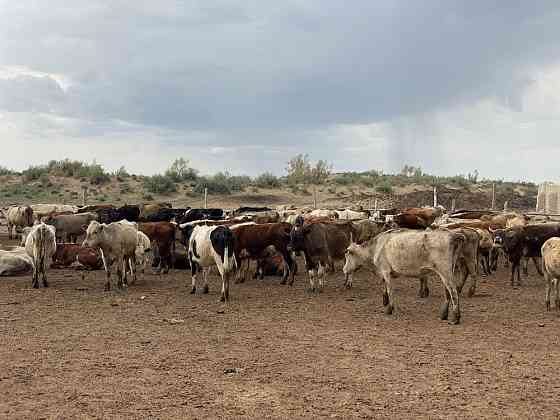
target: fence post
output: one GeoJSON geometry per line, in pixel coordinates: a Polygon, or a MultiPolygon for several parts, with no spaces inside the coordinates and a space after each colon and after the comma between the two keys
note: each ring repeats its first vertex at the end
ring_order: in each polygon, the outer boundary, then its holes
{"type": "Polygon", "coordinates": [[[208,207],[208,188],[205,188],[204,191],[204,208],[207,209],[208,207]]]}
{"type": "Polygon", "coordinates": [[[88,189],[86,186],[82,186],[82,206],[86,206],[87,197],[87,193],[88,189]]]}
{"type": "Polygon", "coordinates": [[[317,186],[313,185],[313,208],[316,209],[317,209],[317,202],[316,187],[317,186]]]}
{"type": "Polygon", "coordinates": [[[454,198],[452,199],[451,208],[451,212],[454,212],[456,208],[456,199],[454,198]]]}
{"type": "Polygon", "coordinates": [[[435,185],[433,188],[433,206],[434,208],[437,207],[438,203],[437,188],[435,185]]]}
{"type": "Polygon", "coordinates": [[[493,183],[492,186],[492,200],[491,209],[494,210],[495,208],[496,203],[495,188],[495,183],[493,183]]]}
{"type": "Polygon", "coordinates": [[[504,212],[508,211],[509,203],[510,202],[506,200],[504,203],[504,212]]]}

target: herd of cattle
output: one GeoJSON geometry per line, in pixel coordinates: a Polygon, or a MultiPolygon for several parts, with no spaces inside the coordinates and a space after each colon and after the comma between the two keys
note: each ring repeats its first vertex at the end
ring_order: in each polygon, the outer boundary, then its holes
{"type": "Polygon", "coordinates": [[[538,271],[546,280],[546,308],[550,311],[551,293],[555,293],[554,306],[560,311],[560,223],[552,222],[543,216],[533,217],[517,213],[500,213],[489,211],[465,211],[449,214],[441,207],[408,208],[398,211],[311,210],[282,206],[274,210],[266,207],[243,207],[229,212],[218,209],[173,208],[168,203],[116,206],[110,205],[76,206],[43,204],[28,206],[13,206],[3,211],[7,223],[9,239],[21,232],[21,247],[3,247],[0,251],[0,275],[14,275],[32,272],[32,287],[39,288],[39,279],[47,287],[47,272],[50,267],[72,267],[90,270],[104,269],[106,273],[106,291],[111,289],[111,271],[117,271],[117,287],[122,288],[136,281],[137,271],[144,272],[149,262],[156,272],[165,274],[171,269],[187,269],[191,271],[191,293],[196,293],[199,273],[202,277],[202,292],[208,293],[208,271],[215,266],[222,280],[221,301],[228,301],[230,281],[243,282],[249,274],[252,260],[257,262],[254,276],[282,275],[281,284],[293,284],[298,268],[295,257],[302,254],[312,293],[323,289],[327,272],[335,272],[337,263],[343,261],[344,286],[351,288],[353,273],[363,267],[371,269],[384,282],[383,301],[386,314],[391,314],[395,306],[393,279],[400,277],[419,278],[419,297],[427,297],[429,293],[427,280],[430,275],[440,279],[446,293],[439,316],[453,324],[460,323],[459,295],[470,277],[469,297],[475,293],[479,275],[487,276],[497,269],[500,257],[511,266],[511,285],[521,284],[520,267],[526,272],[529,258],[533,260],[538,271]],[[84,238],[81,244],[76,243],[80,237],[84,238]]]}

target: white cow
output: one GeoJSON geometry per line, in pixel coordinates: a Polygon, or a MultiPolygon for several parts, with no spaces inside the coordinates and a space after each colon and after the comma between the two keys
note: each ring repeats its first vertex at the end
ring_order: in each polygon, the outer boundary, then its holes
{"type": "Polygon", "coordinates": [[[191,294],[196,293],[196,276],[198,271],[202,268],[204,285],[203,293],[208,293],[208,283],[207,279],[208,271],[206,269],[216,265],[221,276],[222,280],[221,301],[227,301],[229,298],[229,283],[231,275],[235,270],[237,265],[234,253],[234,239],[232,231],[228,227],[222,226],[206,226],[200,225],[194,227],[190,236],[188,244],[188,258],[191,268],[192,277],[191,282],[191,294]]]}
{"type": "Polygon", "coordinates": [[[128,264],[132,278],[132,282],[136,281],[135,262],[135,254],[138,242],[137,228],[137,224],[133,222],[123,221],[107,224],[102,224],[96,221],[92,221],[89,225],[86,232],[86,237],[82,245],[100,249],[104,263],[107,279],[105,289],[110,291],[111,285],[111,269],[116,262],[117,279],[117,287],[121,288],[127,284],[125,264],[128,264]]]}
{"type": "Polygon", "coordinates": [[[43,217],[51,213],[56,212],[67,212],[76,213],[78,209],[77,206],[61,204],[34,204],[30,206],[33,210],[33,216],[36,221],[40,221],[43,217]]]}
{"type": "Polygon", "coordinates": [[[33,226],[26,238],[25,247],[27,253],[33,261],[34,270],[33,268],[32,287],[37,289],[39,286],[39,276],[42,276],[43,286],[48,288],[47,275],[47,270],[51,267],[52,258],[56,251],[56,232],[54,227],[41,223],[33,226]]]}
{"type": "Polygon", "coordinates": [[[560,278],[560,238],[554,237],[547,240],[542,246],[541,250],[543,261],[543,268],[546,284],[546,296],[545,300],[547,311],[550,311],[551,307],[551,292],[555,292],[555,306],[556,310],[560,310],[560,292],[559,288],[560,278]]]}
{"type": "Polygon", "coordinates": [[[340,216],[338,216],[338,212],[335,210],[321,209],[311,210],[313,211],[306,213],[306,216],[313,217],[327,217],[332,219],[336,219],[340,216]]]}
{"type": "Polygon", "coordinates": [[[13,229],[19,227],[23,228],[28,227],[33,225],[33,211],[31,207],[27,206],[13,206],[8,209],[5,214],[7,221],[8,231],[8,235],[9,239],[12,239],[13,233],[13,229]]]}
{"type": "Polygon", "coordinates": [[[140,231],[137,232],[138,241],[135,253],[136,260],[136,264],[140,267],[141,272],[144,274],[147,265],[149,261],[149,254],[151,250],[151,242],[147,235],[140,231]]]}
{"type": "Polygon", "coordinates": [[[365,212],[354,211],[349,209],[346,209],[341,211],[337,210],[336,209],[336,213],[339,219],[344,220],[359,220],[368,219],[368,214],[365,212]]]}
{"type": "Polygon", "coordinates": [[[0,250],[0,276],[11,276],[26,273],[32,270],[34,266],[32,258],[27,254],[25,248],[21,247],[17,247],[10,251],[0,250]]]}

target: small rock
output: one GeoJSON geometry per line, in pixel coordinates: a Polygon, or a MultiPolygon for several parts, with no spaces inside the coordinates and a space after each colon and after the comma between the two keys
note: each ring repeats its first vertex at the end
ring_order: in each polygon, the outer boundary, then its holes
{"type": "Polygon", "coordinates": [[[143,300],[147,297],[143,295],[141,297],[140,295],[140,300],[143,300]]]}
{"type": "Polygon", "coordinates": [[[225,312],[225,310],[221,309],[217,310],[217,313],[220,314],[224,314],[225,312]]]}
{"type": "Polygon", "coordinates": [[[119,306],[119,303],[117,302],[111,302],[110,305],[113,306],[119,306]]]}
{"type": "Polygon", "coordinates": [[[140,342],[140,344],[145,345],[150,344],[151,342],[151,340],[144,340],[140,342]]]}
{"type": "Polygon", "coordinates": [[[545,324],[543,323],[539,323],[538,326],[541,327],[545,327],[545,324]]]}
{"type": "Polygon", "coordinates": [[[353,298],[346,298],[346,301],[355,301],[355,299],[353,298]]]}
{"type": "Polygon", "coordinates": [[[234,374],[238,373],[238,369],[236,368],[224,368],[224,374],[234,374]]]}
{"type": "Polygon", "coordinates": [[[164,322],[166,322],[172,325],[181,324],[185,322],[183,319],[180,319],[172,318],[170,319],[164,319],[164,322]]]}

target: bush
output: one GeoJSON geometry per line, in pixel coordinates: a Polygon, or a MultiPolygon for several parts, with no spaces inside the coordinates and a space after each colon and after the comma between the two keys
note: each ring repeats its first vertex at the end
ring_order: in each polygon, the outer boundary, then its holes
{"type": "Polygon", "coordinates": [[[207,187],[209,194],[231,194],[227,179],[217,176],[213,177],[203,177],[199,178],[193,190],[195,192],[202,195],[207,187]]]}
{"type": "Polygon", "coordinates": [[[5,175],[11,175],[15,174],[15,172],[3,166],[0,166],[0,176],[5,175]]]}
{"type": "Polygon", "coordinates": [[[383,182],[385,183],[379,185],[376,187],[376,191],[380,193],[392,193],[393,191],[392,185],[387,182],[383,182]]]}
{"type": "Polygon", "coordinates": [[[169,177],[175,182],[195,181],[198,177],[198,172],[193,168],[189,167],[189,161],[182,158],[180,158],[175,160],[168,170],[165,172],[165,176],[169,177]]]}
{"type": "Polygon", "coordinates": [[[256,177],[254,182],[257,187],[264,188],[278,188],[282,185],[278,177],[269,172],[266,172],[256,177]]]}
{"type": "Polygon", "coordinates": [[[150,194],[144,194],[142,197],[143,200],[146,201],[153,201],[154,199],[154,197],[150,194]]]}
{"type": "Polygon", "coordinates": [[[44,175],[48,176],[49,172],[48,168],[45,166],[38,165],[40,166],[31,166],[22,173],[25,181],[34,181],[40,179],[40,177],[44,175]]]}
{"type": "Polygon", "coordinates": [[[148,191],[152,193],[161,194],[166,194],[178,191],[174,182],[171,178],[164,175],[155,175],[150,177],[146,177],[144,181],[144,188],[148,191]]]}

